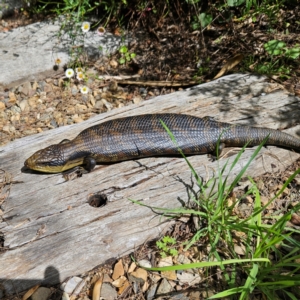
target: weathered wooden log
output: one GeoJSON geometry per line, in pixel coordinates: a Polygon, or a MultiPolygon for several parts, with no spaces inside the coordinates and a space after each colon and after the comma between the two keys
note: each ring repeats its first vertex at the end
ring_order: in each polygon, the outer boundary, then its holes
{"type": "MultiPolygon", "coordinates": [[[[181,201],[189,201],[191,187],[197,192],[197,187],[185,162],[181,157],[153,157],[96,167],[92,172],[72,181],[65,181],[60,174],[32,174],[22,173],[21,169],[26,158],[39,149],[67,138],[72,139],[85,128],[110,119],[140,114],[169,112],[190,114],[201,117],[212,116],[219,121],[282,129],[291,127],[299,121],[300,109],[299,98],[289,95],[271,84],[263,77],[236,74],[224,77],[215,81],[171,94],[158,97],[140,104],[125,107],[99,115],[79,124],[64,127],[20,139],[0,148],[0,168],[12,174],[15,181],[22,182],[12,184],[10,193],[1,207],[4,212],[0,230],[4,237],[4,246],[8,249],[0,254],[0,288],[7,293],[12,293],[26,289],[39,282],[55,283],[69,276],[82,273],[111,258],[130,253],[135,248],[146,241],[158,237],[167,225],[171,225],[148,208],[134,204],[128,199],[137,199],[150,206],[175,208],[181,206],[181,201]],[[88,203],[89,195],[99,193],[107,196],[107,205],[100,207],[93,207],[88,203]]],[[[256,176],[268,172],[285,168],[299,158],[299,153],[275,147],[269,147],[263,149],[247,170],[247,174],[256,176]]],[[[207,159],[207,155],[199,155],[188,158],[199,175],[205,178],[215,175],[219,165],[223,166],[227,159],[211,162],[207,159]]],[[[229,182],[240,170],[255,150],[247,149],[229,176],[229,182]]],[[[296,136],[300,127],[296,126],[286,131],[296,136]]],[[[233,161],[234,156],[228,159],[233,161]]]]}

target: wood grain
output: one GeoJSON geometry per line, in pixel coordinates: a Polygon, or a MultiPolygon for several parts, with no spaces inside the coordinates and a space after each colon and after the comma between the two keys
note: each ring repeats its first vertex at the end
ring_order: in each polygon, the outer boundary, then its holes
{"type": "MultiPolygon", "coordinates": [[[[12,174],[14,179],[23,183],[13,184],[9,196],[2,206],[4,213],[0,229],[4,235],[6,251],[0,254],[0,287],[7,293],[25,290],[38,283],[57,283],[69,276],[82,273],[112,258],[127,254],[146,241],[159,237],[169,223],[148,208],[133,204],[129,199],[139,200],[148,205],[173,208],[181,206],[181,201],[190,201],[193,194],[199,191],[183,158],[147,158],[98,167],[90,173],[73,181],[65,182],[61,174],[47,175],[21,173],[21,169],[26,158],[39,149],[67,138],[72,139],[85,128],[110,119],[147,113],[161,113],[166,112],[191,114],[199,117],[212,116],[221,121],[283,129],[291,127],[288,132],[300,137],[300,126],[293,127],[299,120],[300,108],[299,99],[278,89],[263,77],[236,74],[221,78],[212,82],[160,97],[135,105],[124,107],[97,116],[79,124],[63,127],[17,140],[0,149],[0,168],[12,174]],[[107,195],[108,201],[106,206],[95,208],[88,204],[89,194],[100,193],[107,195]]],[[[299,154],[275,147],[269,147],[262,151],[249,167],[247,174],[256,176],[268,172],[284,169],[299,158],[299,154]]],[[[227,159],[211,163],[205,155],[190,157],[190,161],[200,176],[205,179],[215,175],[219,166],[223,166],[227,159]]],[[[229,182],[240,170],[255,150],[247,149],[238,163],[229,176],[229,182]]],[[[234,160],[235,155],[228,160],[234,160]]]]}

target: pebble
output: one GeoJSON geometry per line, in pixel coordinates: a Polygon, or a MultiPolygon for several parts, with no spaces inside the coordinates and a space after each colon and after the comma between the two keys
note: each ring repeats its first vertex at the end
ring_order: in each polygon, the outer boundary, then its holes
{"type": "Polygon", "coordinates": [[[39,287],[31,297],[32,300],[47,300],[49,297],[51,293],[51,290],[48,288],[43,287],[39,287]]]}
{"type": "Polygon", "coordinates": [[[104,283],[102,284],[101,293],[101,299],[109,300],[113,300],[117,298],[117,293],[116,289],[110,284],[108,283],[104,283]]]}
{"type": "Polygon", "coordinates": [[[170,293],[173,289],[173,288],[170,284],[167,279],[163,278],[163,279],[160,284],[157,290],[157,294],[163,294],[170,293]]]}
{"type": "Polygon", "coordinates": [[[71,92],[73,96],[77,94],[78,92],[78,90],[76,86],[72,86],[71,91],[71,92]]]}
{"type": "Polygon", "coordinates": [[[62,78],[47,78],[44,80],[30,82],[26,82],[19,86],[11,88],[5,91],[0,91],[0,130],[6,134],[4,139],[1,136],[0,146],[16,138],[33,134],[61,126],[79,123],[101,112],[109,111],[113,109],[134,103],[140,103],[143,99],[138,95],[133,96],[128,90],[124,89],[122,97],[117,99],[113,97],[107,86],[103,86],[103,81],[92,78],[87,83],[91,93],[85,94],[80,93],[78,88],[71,79],[71,83],[69,87],[65,85],[66,81],[62,78]]]}
{"type": "Polygon", "coordinates": [[[138,261],[138,265],[145,268],[151,268],[152,266],[150,261],[145,259],[138,261]]]}
{"type": "Polygon", "coordinates": [[[129,274],[128,277],[131,282],[135,282],[143,284],[146,282],[148,273],[147,272],[147,271],[141,268],[138,268],[137,270],[129,274]]]}
{"type": "Polygon", "coordinates": [[[66,283],[66,284],[61,286],[62,290],[67,293],[70,294],[74,293],[74,294],[78,295],[83,287],[85,283],[85,282],[82,278],[74,276],[75,277],[71,277],[66,283]],[[75,291],[76,293],[73,292],[75,291]],[[75,290],[76,288],[76,292],[75,290]]]}
{"type": "Polygon", "coordinates": [[[115,280],[124,275],[124,269],[122,260],[120,260],[115,264],[114,269],[114,271],[112,275],[112,279],[115,280]]]}
{"type": "Polygon", "coordinates": [[[24,111],[29,111],[29,107],[28,102],[27,100],[22,100],[19,104],[19,106],[21,110],[21,111],[26,112],[24,111]]]}
{"type": "Polygon", "coordinates": [[[177,274],[177,278],[181,284],[187,284],[191,286],[192,285],[198,284],[201,280],[201,279],[200,275],[191,273],[189,272],[182,271],[178,271],[177,274]]]}
{"type": "Polygon", "coordinates": [[[146,299],[149,300],[153,300],[156,293],[157,288],[158,284],[156,283],[154,284],[152,284],[148,290],[147,293],[146,299]]]}

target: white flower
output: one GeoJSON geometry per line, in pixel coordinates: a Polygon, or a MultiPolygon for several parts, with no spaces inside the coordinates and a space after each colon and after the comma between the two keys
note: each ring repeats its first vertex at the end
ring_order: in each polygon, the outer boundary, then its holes
{"type": "Polygon", "coordinates": [[[83,22],[81,28],[84,33],[88,32],[90,29],[90,23],[88,22],[83,22]]]}
{"type": "Polygon", "coordinates": [[[82,86],[80,89],[81,93],[83,94],[87,94],[89,92],[89,88],[86,86],[82,86]]]}
{"type": "Polygon", "coordinates": [[[97,28],[97,33],[100,35],[104,35],[106,31],[104,27],[101,26],[97,28]]]}
{"type": "Polygon", "coordinates": [[[69,78],[73,77],[74,75],[74,70],[70,68],[69,68],[65,71],[65,75],[69,78]]]}
{"type": "Polygon", "coordinates": [[[81,67],[76,67],[78,68],[75,68],[76,73],[77,73],[81,72],[82,74],[83,70],[81,67]]]}
{"type": "Polygon", "coordinates": [[[76,78],[79,80],[83,80],[84,79],[84,75],[83,72],[77,72],[77,74],[76,78]]]}

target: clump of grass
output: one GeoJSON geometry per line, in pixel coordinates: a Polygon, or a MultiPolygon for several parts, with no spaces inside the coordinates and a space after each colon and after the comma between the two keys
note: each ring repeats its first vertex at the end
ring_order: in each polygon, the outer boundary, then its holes
{"type": "MultiPolygon", "coordinates": [[[[226,162],[224,166],[218,170],[218,176],[204,183],[182,151],[178,149],[188,165],[200,189],[200,196],[193,199],[194,207],[190,208],[168,209],[156,207],[150,208],[162,212],[165,216],[174,218],[178,216],[189,215],[200,219],[201,227],[197,229],[192,238],[184,244],[186,250],[199,241],[208,240],[207,245],[210,250],[208,256],[209,261],[147,269],[154,271],[181,270],[196,268],[205,268],[206,278],[210,278],[210,272],[214,272],[212,268],[217,266],[221,269],[225,285],[227,289],[216,294],[207,299],[223,299],[227,297],[234,297],[234,299],[248,299],[255,294],[259,293],[263,295],[264,299],[300,299],[300,291],[298,287],[300,283],[300,266],[298,262],[300,258],[300,243],[293,235],[299,235],[300,231],[286,226],[293,213],[299,210],[300,204],[295,206],[288,212],[282,216],[273,216],[277,220],[273,225],[265,224],[262,212],[279,196],[300,171],[300,169],[290,176],[281,189],[266,205],[262,205],[258,188],[253,180],[249,178],[252,185],[243,197],[251,195],[254,199],[254,207],[253,212],[247,219],[241,219],[233,214],[234,207],[239,203],[240,199],[236,199],[231,205],[227,201],[234,188],[243,176],[249,165],[257,155],[267,139],[256,149],[246,164],[236,176],[231,183],[227,183],[228,175],[225,176],[225,170],[231,172],[238,162],[245,147],[240,151],[230,165],[226,162]],[[236,239],[237,235],[244,250],[244,255],[238,255],[235,250],[236,239]],[[226,270],[226,265],[231,265],[230,272],[226,270]],[[244,279],[240,280],[242,275],[244,279]]],[[[167,127],[163,125],[176,145],[176,140],[167,127]]],[[[139,201],[130,200],[141,205],[146,206],[139,201]]]]}

